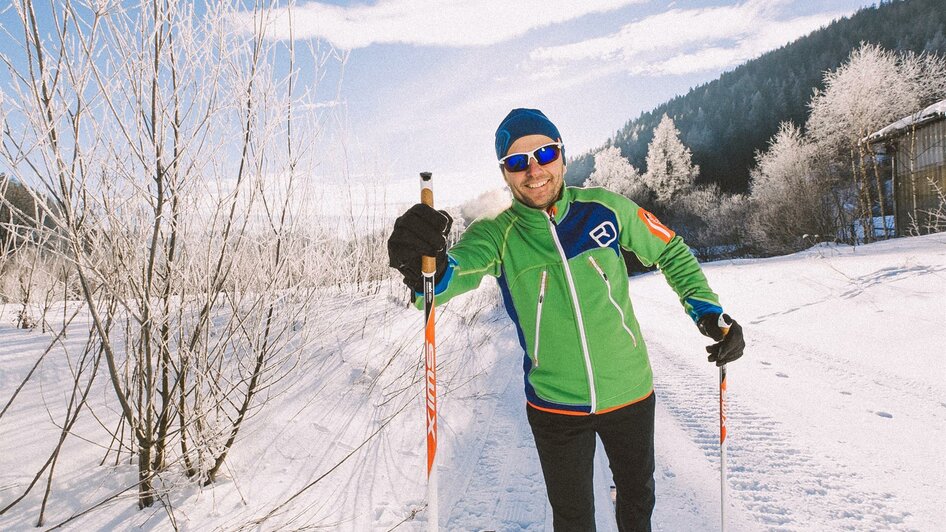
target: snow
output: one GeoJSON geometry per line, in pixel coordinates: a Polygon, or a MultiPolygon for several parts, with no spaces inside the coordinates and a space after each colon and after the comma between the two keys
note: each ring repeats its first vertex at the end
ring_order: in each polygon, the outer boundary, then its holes
{"type": "Polygon", "coordinates": [[[876,142],[888,137],[896,134],[915,125],[919,125],[938,118],[946,117],[946,100],[941,100],[916,113],[911,114],[869,135],[864,140],[870,142],[876,142]]]}
{"type": "MultiPolygon", "coordinates": [[[[729,366],[729,530],[938,530],[946,493],[946,362],[946,312],[946,233],[852,247],[823,244],[791,256],[704,264],[708,279],[731,314],[745,327],[746,357],[729,366]]],[[[133,488],[137,470],[126,454],[104,456],[119,414],[103,367],[90,395],[90,406],[72,430],[55,471],[45,524],[48,528],[120,494],[65,524],[64,529],[213,530],[425,530],[424,427],[420,324],[422,313],[408,307],[394,286],[386,293],[356,297],[341,292],[325,307],[334,320],[291,377],[270,388],[233,449],[221,480],[210,488],[189,484],[174,467],[161,480],[174,489],[154,507],[138,512],[133,488]]],[[[440,518],[445,530],[551,530],[551,518],[524,408],[520,351],[514,329],[500,307],[494,282],[443,307],[437,324],[440,397],[440,518]]],[[[716,369],[705,361],[701,337],[658,272],[631,278],[631,293],[654,366],[657,398],[655,531],[716,530],[719,524],[716,369]]],[[[79,322],[56,344],[0,421],[0,509],[22,493],[55,445],[72,382],[69,363],[88,338],[79,322]]],[[[0,307],[0,409],[53,338],[51,334],[12,328],[14,306],[0,307]]],[[[45,475],[25,500],[0,516],[0,530],[26,530],[35,524],[45,486],[45,475]]],[[[602,451],[595,469],[599,531],[615,530],[610,510],[608,467],[602,451]]]]}

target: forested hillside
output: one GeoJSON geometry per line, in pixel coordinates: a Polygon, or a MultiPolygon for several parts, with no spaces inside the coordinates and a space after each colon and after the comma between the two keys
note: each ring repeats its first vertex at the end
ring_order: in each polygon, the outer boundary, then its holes
{"type": "MultiPolygon", "coordinates": [[[[685,144],[692,150],[693,162],[701,167],[698,183],[717,183],[724,191],[743,192],[748,189],[749,173],[756,151],[764,149],[783,121],[791,121],[800,126],[805,122],[813,89],[822,87],[824,71],[836,69],[861,42],[876,43],[886,49],[900,51],[927,52],[946,55],[946,0],[906,0],[881,3],[877,6],[864,9],[779,49],[772,51],[655,108],[630,121],[612,138],[607,140],[604,146],[616,145],[638,170],[646,169],[645,156],[655,128],[665,113],[673,119],[685,144]]],[[[578,184],[584,182],[594,169],[594,153],[585,153],[569,163],[569,183],[578,184]]]]}

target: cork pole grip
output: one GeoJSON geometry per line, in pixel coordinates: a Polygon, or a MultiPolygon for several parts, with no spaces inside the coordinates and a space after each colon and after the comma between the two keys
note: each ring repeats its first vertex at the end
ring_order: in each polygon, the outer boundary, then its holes
{"type": "MultiPolygon", "coordinates": [[[[422,182],[421,195],[421,203],[422,203],[433,208],[434,206],[432,186],[432,174],[429,172],[424,172],[420,174],[422,182]]],[[[436,274],[436,257],[422,256],[422,273],[429,274],[436,274]]]]}

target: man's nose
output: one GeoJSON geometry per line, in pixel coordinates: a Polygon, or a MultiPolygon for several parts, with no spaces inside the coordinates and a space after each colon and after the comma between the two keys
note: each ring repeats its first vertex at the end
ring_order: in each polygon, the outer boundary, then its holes
{"type": "Polygon", "coordinates": [[[530,176],[536,173],[541,169],[541,165],[538,162],[534,157],[529,157],[528,159],[527,176],[530,176]]]}

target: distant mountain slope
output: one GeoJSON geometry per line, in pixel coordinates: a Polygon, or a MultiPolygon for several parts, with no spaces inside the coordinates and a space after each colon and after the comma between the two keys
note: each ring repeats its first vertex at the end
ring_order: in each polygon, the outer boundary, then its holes
{"type": "MultiPolygon", "coordinates": [[[[782,121],[790,120],[802,126],[808,115],[807,105],[814,88],[821,87],[823,72],[837,68],[861,42],[871,42],[893,50],[935,53],[946,56],[946,0],[903,0],[883,2],[878,6],[861,9],[849,18],[841,19],[796,41],[748,62],[710,82],[693,89],[628,122],[606,145],[616,145],[635,167],[643,172],[647,148],[654,128],[665,112],[674,119],[684,142],[693,151],[693,161],[701,167],[700,183],[716,182],[727,191],[745,191],[748,186],[749,171],[756,151],[764,148],[782,121]]],[[[569,183],[582,183],[593,170],[593,153],[585,153],[569,163],[569,183]]]]}

